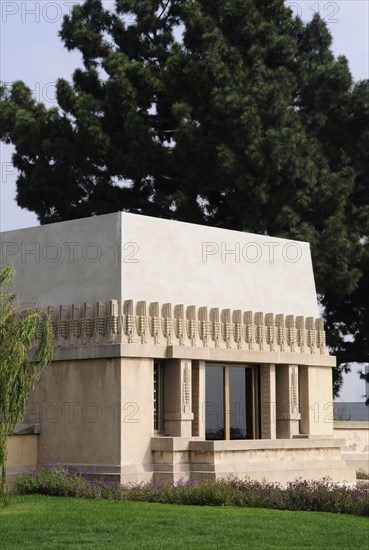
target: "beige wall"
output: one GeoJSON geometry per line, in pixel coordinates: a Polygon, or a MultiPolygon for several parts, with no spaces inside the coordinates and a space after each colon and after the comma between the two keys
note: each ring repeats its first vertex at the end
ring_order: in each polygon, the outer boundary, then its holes
{"type": "Polygon", "coordinates": [[[8,438],[7,445],[8,454],[7,463],[7,482],[11,487],[14,483],[18,475],[23,472],[33,471],[37,467],[38,461],[38,438],[39,436],[33,433],[28,433],[26,434],[18,435],[13,435],[8,438]]]}
{"type": "Polygon", "coordinates": [[[324,367],[305,366],[299,367],[300,403],[301,419],[300,423],[301,433],[305,434],[318,435],[333,436],[333,406],[332,383],[332,370],[324,367]]]}
{"type": "Polygon", "coordinates": [[[135,475],[151,468],[151,438],[154,434],[153,372],[154,363],[152,359],[140,359],[130,358],[121,360],[121,402],[122,406],[121,438],[121,458],[123,481],[135,481],[143,478],[135,475]]]}
{"type": "Polygon", "coordinates": [[[340,439],[342,455],[346,462],[352,466],[357,470],[363,470],[369,474],[369,422],[361,421],[341,421],[334,423],[334,437],[340,439]]]}
{"type": "Polygon", "coordinates": [[[14,469],[20,466],[36,466],[38,462],[38,435],[34,434],[28,434],[24,435],[14,435],[9,437],[7,445],[8,455],[8,469],[14,469]]]}
{"type": "Polygon", "coordinates": [[[309,244],[254,234],[155,218],[122,212],[122,243],[136,243],[124,252],[134,254],[132,258],[126,257],[122,267],[123,298],[127,299],[180,303],[191,305],[249,310],[319,317],[309,244]]]}
{"type": "Polygon", "coordinates": [[[121,214],[117,213],[51,224],[1,233],[1,249],[0,264],[13,263],[16,268],[14,287],[20,302],[35,301],[44,306],[57,306],[62,304],[94,302],[98,299],[111,298],[121,299],[121,264],[116,257],[117,247],[121,240],[121,214]]]}
{"type": "Polygon", "coordinates": [[[39,458],[40,463],[101,464],[120,465],[120,432],[119,411],[121,403],[120,383],[121,377],[121,359],[100,359],[96,360],[62,361],[53,363],[43,374],[30,400],[25,421],[38,421],[40,425],[39,458]]]}
{"type": "Polygon", "coordinates": [[[297,440],[241,441],[196,441],[183,438],[173,438],[167,437],[154,439],[152,443],[154,454],[154,482],[167,482],[176,481],[183,477],[197,481],[226,478],[230,476],[243,479],[247,477],[251,479],[272,481],[282,483],[295,480],[299,478],[310,480],[320,480],[324,477],[328,477],[335,482],[355,482],[355,469],[346,463],[340,451],[339,441],[329,438],[320,438],[316,440],[303,439],[297,440]]]}
{"type": "Polygon", "coordinates": [[[334,436],[344,440],[344,444],[341,450],[353,452],[369,452],[369,422],[363,421],[340,421],[338,422],[334,422],[334,436]]]}
{"type": "MultiPolygon", "coordinates": [[[[73,465],[86,466],[85,470],[92,473],[121,475],[122,481],[136,481],[142,479],[152,479],[151,439],[154,435],[153,416],[153,359],[103,359],[90,360],[57,361],[46,369],[30,399],[25,416],[25,422],[35,422],[40,424],[39,446],[39,464],[63,463],[73,465]]],[[[24,452],[18,442],[18,457],[24,452]]],[[[14,461],[15,449],[12,453],[12,466],[14,461]]]]}

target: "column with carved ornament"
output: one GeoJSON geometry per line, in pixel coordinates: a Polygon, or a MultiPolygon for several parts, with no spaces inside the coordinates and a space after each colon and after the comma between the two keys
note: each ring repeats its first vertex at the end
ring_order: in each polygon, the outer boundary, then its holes
{"type": "Polygon", "coordinates": [[[276,391],[277,403],[276,407],[277,419],[277,439],[288,439],[300,433],[299,421],[301,417],[300,412],[298,384],[298,380],[299,370],[297,365],[278,365],[276,372],[276,391]]]}
{"type": "Polygon", "coordinates": [[[192,412],[191,369],[191,360],[173,359],[166,362],[164,369],[164,431],[167,436],[188,437],[192,437],[192,423],[194,416],[192,412]]]}

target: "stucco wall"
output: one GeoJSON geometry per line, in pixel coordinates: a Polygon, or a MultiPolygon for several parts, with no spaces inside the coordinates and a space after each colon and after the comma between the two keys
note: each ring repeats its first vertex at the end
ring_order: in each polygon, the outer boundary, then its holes
{"type": "Polygon", "coordinates": [[[8,467],[12,470],[18,467],[31,466],[37,467],[38,459],[38,434],[25,434],[23,435],[13,435],[8,438],[8,443],[7,447],[8,451],[8,467]]]}
{"type": "Polygon", "coordinates": [[[311,366],[307,367],[300,367],[300,398],[301,420],[301,432],[313,435],[318,435],[333,436],[333,417],[332,370],[322,367],[316,367],[311,366]]]}
{"type": "Polygon", "coordinates": [[[40,422],[39,459],[40,464],[64,463],[77,465],[90,473],[123,475],[123,481],[134,481],[145,478],[145,470],[149,480],[152,476],[150,439],[154,435],[153,414],[153,359],[124,358],[102,359],[58,361],[49,366],[43,374],[28,404],[26,419],[40,422]]]}
{"type": "Polygon", "coordinates": [[[154,363],[152,359],[128,358],[122,360],[121,381],[121,446],[122,480],[126,482],[131,481],[150,480],[152,476],[151,438],[154,434],[153,374],[154,363]]]}
{"type": "Polygon", "coordinates": [[[11,262],[16,268],[14,287],[21,302],[34,301],[44,306],[75,303],[92,302],[101,299],[121,298],[121,265],[116,256],[117,245],[121,238],[121,214],[110,214],[101,216],[46,225],[1,233],[1,250],[0,265],[11,262]]]}
{"type": "Polygon", "coordinates": [[[30,429],[21,434],[17,433],[9,437],[7,441],[7,449],[8,453],[7,462],[7,483],[12,486],[20,473],[32,471],[36,469],[38,462],[38,436],[34,429],[30,429]]]}
{"type": "Polygon", "coordinates": [[[265,236],[123,213],[122,221],[124,243],[135,242],[137,246],[135,255],[136,263],[123,261],[123,297],[139,300],[182,303],[188,305],[229,308],[319,317],[309,244],[301,242],[294,242],[265,236]]]}
{"type": "Polygon", "coordinates": [[[121,359],[91,359],[54,362],[46,369],[30,399],[27,409],[26,419],[40,422],[39,463],[44,464],[60,463],[120,466],[120,430],[119,413],[121,404],[120,383],[121,371],[121,359]]]}
{"type": "Polygon", "coordinates": [[[190,305],[249,310],[318,317],[318,311],[309,244],[264,236],[148,217],[125,213],[116,213],[96,217],[1,233],[1,263],[13,263],[16,267],[15,289],[21,301],[35,301],[44,305],[53,305],[90,302],[98,300],[126,299],[179,303],[190,305]]]}

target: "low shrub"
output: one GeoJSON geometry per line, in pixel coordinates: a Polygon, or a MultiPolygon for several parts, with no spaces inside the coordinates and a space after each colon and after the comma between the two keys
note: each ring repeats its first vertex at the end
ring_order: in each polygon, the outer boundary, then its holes
{"type": "Polygon", "coordinates": [[[298,480],[281,485],[265,481],[241,480],[234,478],[227,478],[217,481],[197,482],[182,480],[172,484],[154,485],[150,483],[132,483],[124,485],[115,482],[86,479],[81,472],[60,466],[42,467],[32,473],[26,473],[19,475],[16,481],[16,491],[21,494],[35,493],[58,496],[71,496],[80,498],[151,502],[192,505],[253,507],[297,511],[309,511],[330,512],[360,515],[369,515],[369,489],[362,487],[333,483],[327,478],[320,481],[310,481],[298,480]]]}
{"type": "Polygon", "coordinates": [[[358,469],[356,473],[356,478],[359,480],[369,480],[369,472],[366,471],[362,469],[358,469]]]}

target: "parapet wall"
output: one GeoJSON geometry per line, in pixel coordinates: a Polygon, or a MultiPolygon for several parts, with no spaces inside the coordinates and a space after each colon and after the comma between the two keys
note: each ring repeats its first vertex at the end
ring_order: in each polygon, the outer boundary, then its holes
{"type": "Polygon", "coordinates": [[[33,302],[46,306],[56,306],[60,304],[90,302],[98,297],[102,300],[130,298],[135,301],[168,303],[173,302],[191,305],[237,309],[309,316],[319,316],[309,243],[289,240],[127,213],[118,212],[110,214],[1,233],[0,265],[10,263],[15,265],[14,290],[21,302],[33,302]]]}

